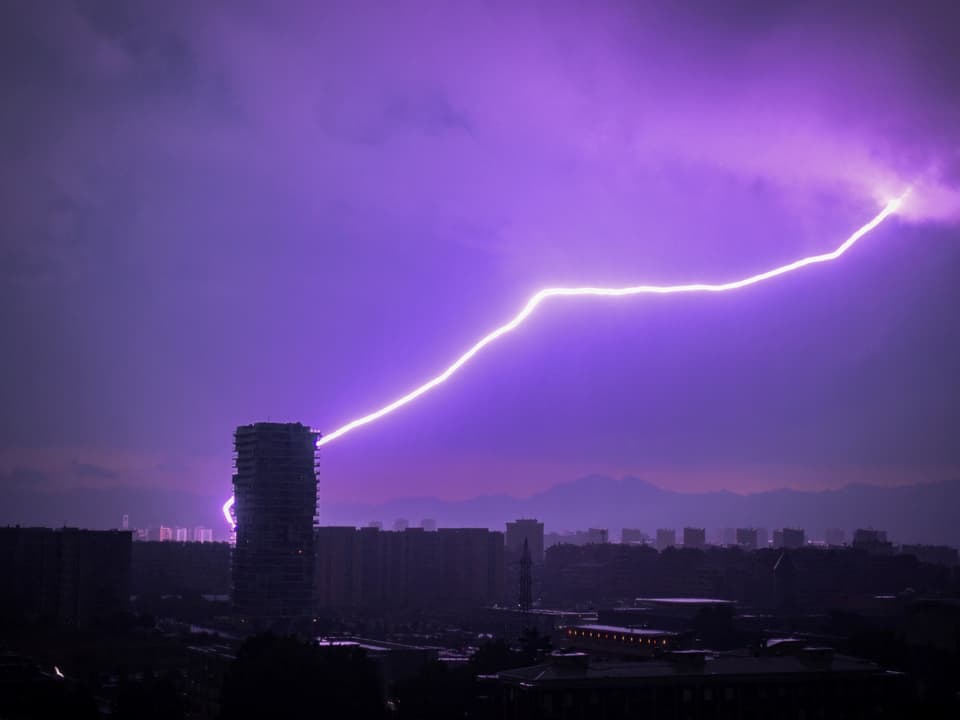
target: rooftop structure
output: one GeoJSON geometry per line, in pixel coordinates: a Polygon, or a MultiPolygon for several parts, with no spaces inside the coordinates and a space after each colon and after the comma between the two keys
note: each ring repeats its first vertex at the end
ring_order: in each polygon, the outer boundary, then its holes
{"type": "Polygon", "coordinates": [[[647,658],[662,654],[675,648],[678,637],[677,633],[664,630],[591,623],[572,626],[565,629],[563,643],[566,648],[580,650],[606,658],[624,658],[633,657],[647,658]]]}
{"type": "Polygon", "coordinates": [[[645,662],[599,662],[584,653],[556,653],[544,664],[504,671],[497,675],[501,716],[510,720],[536,720],[559,717],[874,717],[881,712],[895,715],[908,691],[903,676],[885,671],[873,663],[819,648],[802,648],[786,655],[755,655],[745,651],[721,654],[704,651],[675,651],[645,662]]]}

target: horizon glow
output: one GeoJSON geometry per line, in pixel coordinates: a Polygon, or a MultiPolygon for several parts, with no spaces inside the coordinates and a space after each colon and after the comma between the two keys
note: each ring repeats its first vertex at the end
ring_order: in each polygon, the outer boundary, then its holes
{"type": "MultiPolygon", "coordinates": [[[[533,295],[512,319],[484,336],[461,355],[441,373],[385,406],[351,421],[326,435],[321,435],[316,444],[317,449],[356,429],[373,422],[408,404],[445,382],[485,347],[520,326],[544,300],[553,297],[621,297],[645,294],[716,293],[741,289],[816,264],[837,260],[865,236],[898,210],[911,191],[909,186],[901,195],[889,201],[879,213],[855,231],[840,245],[832,251],[805,257],[781,266],[737,280],[721,283],[691,283],[671,285],[640,285],[615,288],[593,287],[556,287],[542,289],[533,295]]],[[[222,512],[228,523],[235,528],[236,524],[231,511],[235,500],[232,495],[222,506],[222,512]]]]}

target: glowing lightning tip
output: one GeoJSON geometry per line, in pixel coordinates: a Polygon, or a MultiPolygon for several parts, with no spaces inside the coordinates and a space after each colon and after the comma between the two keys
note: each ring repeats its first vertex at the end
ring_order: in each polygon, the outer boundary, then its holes
{"type": "Polygon", "coordinates": [[[906,198],[911,194],[913,187],[909,186],[898,196],[893,198],[888,202],[887,206],[891,212],[895,212],[899,211],[906,198]]]}
{"type": "Polygon", "coordinates": [[[231,510],[235,501],[235,497],[231,495],[229,499],[223,504],[222,508],[222,512],[226,520],[231,527],[235,529],[236,525],[231,512],[231,510]]]}

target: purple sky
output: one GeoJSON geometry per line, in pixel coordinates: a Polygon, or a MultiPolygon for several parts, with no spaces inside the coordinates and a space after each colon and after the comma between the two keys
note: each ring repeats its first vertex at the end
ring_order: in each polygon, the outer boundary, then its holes
{"type": "Polygon", "coordinates": [[[440,391],[323,449],[321,481],[325,498],[366,501],[419,493],[457,499],[495,491],[521,495],[589,473],[634,474],[675,490],[818,488],[854,481],[894,483],[960,477],[960,55],[960,6],[950,2],[449,3],[12,2],[0,5],[0,138],[2,392],[0,486],[157,485],[229,494],[232,427],[260,420],[297,420],[330,430],[420,384],[545,285],[729,280],[835,246],[911,182],[916,188],[903,217],[889,221],[842,260],[734,295],[549,303],[520,332],[493,346],[440,391]]]}

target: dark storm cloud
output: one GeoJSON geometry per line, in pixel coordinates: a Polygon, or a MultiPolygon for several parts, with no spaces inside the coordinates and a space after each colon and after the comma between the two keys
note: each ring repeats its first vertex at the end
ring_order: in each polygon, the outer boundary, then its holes
{"type": "Polygon", "coordinates": [[[72,474],[81,481],[93,479],[98,480],[113,480],[118,477],[117,473],[107,468],[92,464],[73,461],[71,465],[72,474]]]}
{"type": "Polygon", "coordinates": [[[412,132],[434,135],[450,132],[470,132],[470,122],[466,115],[452,106],[448,98],[441,94],[427,94],[420,95],[401,94],[385,99],[379,108],[366,112],[330,112],[330,106],[344,101],[334,95],[322,95],[317,104],[317,116],[319,128],[334,139],[374,146],[386,144],[395,134],[412,132]]]}
{"type": "Polygon", "coordinates": [[[14,467],[8,472],[0,475],[0,487],[15,489],[31,489],[45,486],[49,481],[49,474],[40,470],[26,467],[14,467]]]}

